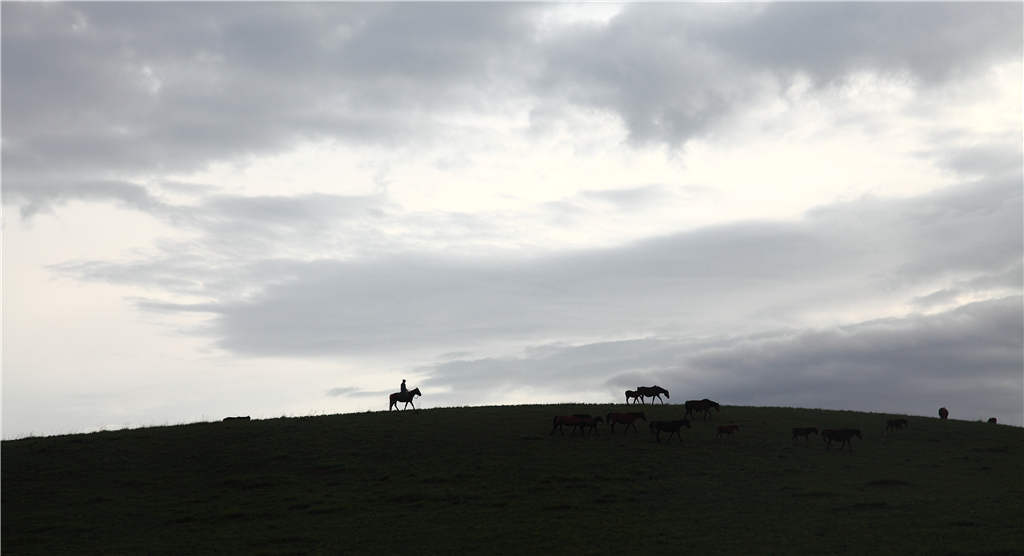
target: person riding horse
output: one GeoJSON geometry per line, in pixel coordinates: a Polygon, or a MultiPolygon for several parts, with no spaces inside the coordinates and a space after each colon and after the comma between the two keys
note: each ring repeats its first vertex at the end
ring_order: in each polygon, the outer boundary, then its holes
{"type": "Polygon", "coordinates": [[[400,386],[400,392],[404,394],[408,392],[406,385],[406,381],[407,380],[403,379],[400,386]]]}

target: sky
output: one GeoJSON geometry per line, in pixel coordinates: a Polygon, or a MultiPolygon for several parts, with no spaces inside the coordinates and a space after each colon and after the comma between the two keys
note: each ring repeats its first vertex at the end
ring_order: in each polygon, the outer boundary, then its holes
{"type": "Polygon", "coordinates": [[[263,418],[383,410],[402,379],[423,392],[416,407],[569,402],[623,403],[623,390],[655,384],[669,389],[672,403],[708,397],[723,404],[825,408],[932,416],[944,405],[952,418],[1024,425],[1024,232],[1022,228],[1022,5],[1018,3],[552,4],[326,3],[2,3],[2,123],[3,303],[2,432],[4,439],[217,420],[234,414],[263,418]]]}

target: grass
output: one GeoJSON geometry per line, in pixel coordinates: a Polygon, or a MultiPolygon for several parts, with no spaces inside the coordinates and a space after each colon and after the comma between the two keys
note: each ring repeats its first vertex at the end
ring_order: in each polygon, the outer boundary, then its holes
{"type": "MultiPolygon", "coordinates": [[[[1024,430],[1001,425],[911,417],[909,428],[884,436],[885,415],[841,411],[723,406],[714,423],[737,422],[742,428],[731,438],[715,439],[714,424],[698,422],[677,441],[656,443],[641,422],[640,434],[602,431],[598,437],[549,434],[552,415],[626,410],[622,404],[453,408],[198,424],[8,441],[2,443],[2,550],[4,554],[198,554],[477,553],[597,554],[686,552],[782,554],[1024,554],[1024,430]],[[854,439],[853,451],[825,450],[820,438],[791,442],[790,427],[862,428],[864,439],[854,439]]],[[[649,419],[679,418],[681,406],[646,408],[649,419]]]]}

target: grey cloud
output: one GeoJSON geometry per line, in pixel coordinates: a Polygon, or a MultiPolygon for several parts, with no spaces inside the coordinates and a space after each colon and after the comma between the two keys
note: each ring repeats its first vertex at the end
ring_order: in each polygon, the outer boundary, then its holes
{"type": "Polygon", "coordinates": [[[608,402],[622,402],[622,392],[639,384],[657,383],[671,390],[671,401],[707,397],[729,404],[822,407],[932,415],[938,406],[950,406],[959,418],[986,418],[997,414],[1001,422],[1022,425],[1024,417],[1021,413],[1024,391],[1024,315],[1021,296],[971,304],[941,314],[872,321],[837,328],[813,330],[780,330],[762,334],[705,338],[650,338],[569,346],[547,346],[516,357],[447,361],[417,369],[428,377],[422,381],[425,388],[451,390],[448,398],[464,400],[522,385],[553,392],[564,391],[569,399],[587,391],[605,390],[608,402]]]}
{"type": "Polygon", "coordinates": [[[633,140],[678,143],[710,131],[716,124],[764,96],[774,94],[798,74],[809,75],[820,87],[859,70],[905,74],[928,83],[938,83],[953,76],[972,75],[997,60],[1021,60],[1021,7],[1015,4],[851,3],[781,3],[747,6],[637,4],[628,7],[606,27],[587,29],[560,38],[545,49],[546,70],[538,79],[538,86],[578,103],[610,110],[623,117],[633,140]]]}
{"type": "Polygon", "coordinates": [[[133,183],[118,181],[106,181],[33,183],[14,180],[4,180],[4,203],[20,204],[19,212],[22,218],[31,219],[36,213],[52,211],[54,207],[76,200],[89,201],[112,201],[123,206],[145,212],[168,216],[173,216],[173,207],[154,196],[144,187],[133,183]]]}
{"type": "MultiPolygon", "coordinates": [[[[229,283],[254,285],[257,293],[243,298],[210,291],[214,299],[206,306],[215,316],[212,332],[218,344],[231,352],[253,355],[335,355],[381,349],[432,348],[439,352],[465,349],[477,341],[535,342],[556,334],[566,339],[644,334],[715,332],[748,333],[800,318],[808,310],[821,314],[856,310],[861,303],[883,299],[889,303],[907,303],[940,289],[955,289],[972,295],[991,296],[1021,291],[1012,281],[1019,273],[1023,234],[1019,184],[1008,181],[972,184],[921,197],[901,200],[865,199],[816,209],[797,222],[750,222],[719,226],[642,241],[614,248],[564,252],[528,258],[497,255],[469,257],[409,252],[343,261],[277,259],[262,267],[233,268],[229,283]]],[[[116,275],[119,265],[104,267],[116,275]]],[[[134,269],[122,267],[132,279],[134,269]]]]}
{"type": "Polygon", "coordinates": [[[331,137],[390,141],[412,134],[440,113],[493,101],[494,88],[505,90],[516,80],[508,75],[521,51],[514,43],[526,35],[530,6],[295,4],[200,4],[101,4],[3,5],[3,102],[5,166],[40,172],[192,170],[215,160],[285,147],[298,140],[331,137]]]}
{"type": "Polygon", "coordinates": [[[1014,4],[910,4],[630,5],[607,25],[573,27],[548,40],[535,33],[543,4],[312,4],[8,3],[3,5],[3,79],[4,163],[6,175],[84,177],[195,170],[215,161],[283,149],[301,140],[330,138],[367,144],[443,141],[453,113],[489,113],[512,101],[531,105],[535,114],[558,112],[566,103],[612,111],[624,119],[634,140],[678,142],[713,129],[718,122],[778,87],[792,72],[805,72],[824,80],[858,70],[906,71],[930,81],[980,68],[993,59],[1020,59],[1021,6],[1014,4]]]}
{"type": "Polygon", "coordinates": [[[647,185],[638,187],[603,190],[590,190],[582,192],[578,195],[585,199],[592,199],[606,202],[617,206],[632,207],[654,203],[665,199],[671,195],[669,188],[661,185],[647,185]]]}
{"type": "Polygon", "coordinates": [[[710,32],[696,31],[738,58],[749,61],[756,65],[806,72],[821,80],[829,80],[854,71],[905,72],[924,80],[937,81],[959,74],[972,74],[993,59],[1020,60],[1022,11],[1020,4],[1004,3],[816,3],[809,4],[779,3],[762,5],[756,16],[741,20],[740,24],[721,27],[710,32]]]}

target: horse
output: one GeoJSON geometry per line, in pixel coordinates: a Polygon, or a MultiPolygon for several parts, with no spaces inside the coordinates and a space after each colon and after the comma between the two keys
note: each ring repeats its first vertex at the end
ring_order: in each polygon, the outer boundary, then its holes
{"type": "Polygon", "coordinates": [[[993,417],[992,417],[987,420],[987,423],[992,424],[997,424],[997,418],[993,417]]]}
{"type": "Polygon", "coordinates": [[[803,436],[805,439],[805,444],[809,442],[809,435],[813,433],[814,434],[818,434],[818,429],[815,427],[798,427],[792,429],[792,436],[794,443],[798,437],[803,436]]]}
{"type": "Polygon", "coordinates": [[[720,411],[720,405],[713,401],[705,398],[701,400],[689,400],[684,403],[686,417],[693,417],[693,414],[697,412],[703,412],[705,422],[710,415],[711,408],[718,412],[720,411]]]}
{"type": "Polygon", "coordinates": [[[734,433],[739,430],[739,425],[733,424],[727,425],[721,425],[717,427],[716,437],[721,438],[719,437],[726,436],[730,436],[734,433]]]}
{"type": "Polygon", "coordinates": [[[948,418],[949,413],[947,409],[945,407],[941,407],[938,411],[940,418],[944,420],[948,418]]]}
{"type": "Polygon", "coordinates": [[[902,417],[898,419],[891,419],[887,420],[886,425],[886,432],[898,430],[904,428],[908,426],[908,421],[902,417]]]}
{"type": "Polygon", "coordinates": [[[638,432],[635,423],[637,419],[647,422],[643,412],[631,412],[629,413],[609,413],[605,416],[607,421],[610,426],[611,432],[614,432],[614,427],[616,423],[625,425],[626,430],[630,427],[634,428],[634,431],[638,432]]]}
{"type": "Polygon", "coordinates": [[[407,408],[411,404],[414,410],[413,398],[416,396],[421,396],[420,388],[416,388],[405,392],[398,392],[390,394],[389,399],[389,412],[393,408],[397,411],[397,402],[405,402],[403,409],[407,408]]]}
{"type": "Polygon", "coordinates": [[[592,416],[588,414],[575,414],[572,416],[584,421],[574,426],[574,429],[578,428],[581,432],[581,433],[585,435],[587,429],[589,429],[596,434],[599,434],[597,425],[604,422],[603,418],[599,416],[592,416]]]}
{"type": "Polygon", "coordinates": [[[626,390],[625,392],[626,404],[629,405],[632,398],[633,404],[642,402],[642,397],[637,391],[633,390],[626,390]]]}
{"type": "Polygon", "coordinates": [[[859,429],[839,429],[835,430],[827,429],[822,431],[821,435],[826,445],[826,449],[830,449],[831,444],[833,441],[840,442],[840,450],[842,450],[843,446],[849,446],[852,453],[852,447],[851,438],[855,436],[862,439],[861,433],[859,429]]]}
{"type": "Polygon", "coordinates": [[[670,439],[673,434],[677,436],[682,443],[680,432],[681,427],[691,428],[690,422],[684,418],[680,420],[666,421],[654,421],[650,422],[649,428],[652,433],[656,433],[656,439],[660,444],[660,433],[665,432],[670,433],[668,437],[670,439]]]}
{"type": "Polygon", "coordinates": [[[657,399],[665,403],[663,399],[659,395],[664,394],[669,399],[669,391],[656,385],[648,387],[638,386],[636,391],[642,403],[645,397],[652,397],[652,405],[653,403],[653,399],[657,399]]]}
{"type": "Polygon", "coordinates": [[[553,434],[556,429],[559,430],[560,434],[564,434],[563,427],[570,424],[573,427],[570,434],[578,430],[585,436],[587,428],[593,430],[596,434],[597,430],[597,423],[604,420],[600,417],[593,417],[583,414],[576,414],[569,416],[555,416],[552,421],[553,426],[549,435],[553,434]]]}

